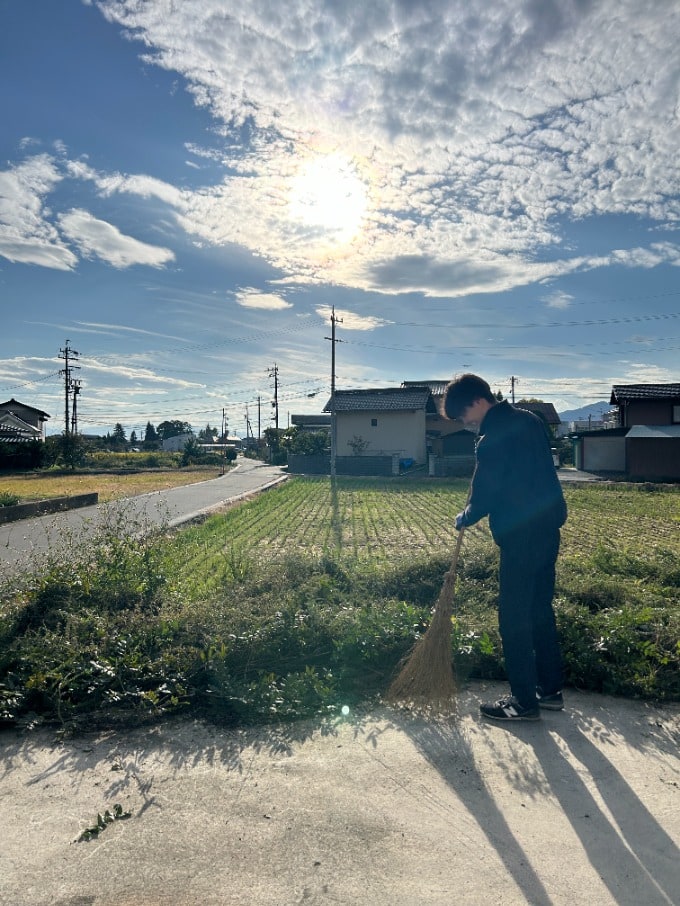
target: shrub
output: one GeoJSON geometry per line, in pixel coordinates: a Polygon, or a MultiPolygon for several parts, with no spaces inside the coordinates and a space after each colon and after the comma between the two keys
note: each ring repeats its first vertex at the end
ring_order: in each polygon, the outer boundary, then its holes
{"type": "MultiPolygon", "coordinates": [[[[415,484],[338,482],[332,495],[326,480],[296,481],[175,535],[143,525],[125,526],[127,515],[113,516],[85,546],[71,538],[22,582],[5,580],[0,611],[0,720],[30,722],[41,719],[69,724],[144,720],[188,707],[218,722],[243,723],[332,714],[342,705],[379,696],[404,656],[426,629],[450,560],[450,518],[464,500],[464,486],[424,491],[415,484]]],[[[566,526],[564,552],[558,564],[556,612],[568,683],[582,688],[644,698],[680,700],[680,612],[677,606],[678,570],[670,495],[593,490],[575,497],[576,503],[596,511],[650,506],[659,541],[636,546],[632,528],[625,543],[604,544],[598,527],[592,547],[584,532],[566,526]],[[665,505],[671,515],[666,523],[655,514],[665,505]]],[[[452,659],[460,677],[501,678],[505,674],[497,618],[497,551],[485,529],[469,533],[458,568],[452,639],[452,659]]],[[[590,513],[577,524],[588,529],[594,516],[590,513]]]]}

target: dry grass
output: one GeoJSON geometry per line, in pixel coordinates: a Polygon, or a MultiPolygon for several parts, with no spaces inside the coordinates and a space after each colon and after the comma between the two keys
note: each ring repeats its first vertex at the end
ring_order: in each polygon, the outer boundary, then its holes
{"type": "Polygon", "coordinates": [[[10,476],[0,477],[0,492],[5,492],[19,496],[21,502],[98,492],[100,502],[104,503],[118,498],[138,495],[158,490],[162,490],[215,478],[220,474],[220,467],[206,466],[169,470],[147,471],[128,474],[98,473],[10,476]]]}

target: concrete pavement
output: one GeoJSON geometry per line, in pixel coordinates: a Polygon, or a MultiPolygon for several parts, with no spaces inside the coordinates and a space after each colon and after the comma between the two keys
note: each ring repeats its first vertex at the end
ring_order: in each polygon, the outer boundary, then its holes
{"type": "Polygon", "coordinates": [[[59,740],[49,731],[0,733],[2,844],[0,851],[0,902],[5,906],[192,906],[290,906],[294,904],[398,906],[667,906],[680,903],[680,704],[660,706],[567,690],[565,712],[546,712],[540,722],[505,725],[483,722],[477,705],[506,691],[503,685],[475,683],[459,694],[457,713],[438,718],[387,709],[312,722],[233,731],[187,719],[142,729],[59,740]],[[114,821],[88,842],[76,842],[84,829],[117,804],[131,817],[114,821]]]}

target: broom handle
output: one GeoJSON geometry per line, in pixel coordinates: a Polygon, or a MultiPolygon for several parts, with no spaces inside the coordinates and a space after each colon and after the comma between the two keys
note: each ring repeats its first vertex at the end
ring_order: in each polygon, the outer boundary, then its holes
{"type": "Polygon", "coordinates": [[[465,526],[459,530],[452,559],[447,575],[450,575],[452,579],[455,579],[457,569],[457,565],[465,531],[465,526]]]}
{"type": "MultiPolygon", "coordinates": [[[[451,581],[454,582],[456,575],[457,565],[465,531],[465,525],[459,530],[457,540],[455,545],[451,563],[447,575],[451,577],[451,581]]],[[[469,486],[465,507],[469,504],[472,492],[472,484],[469,486]]]]}

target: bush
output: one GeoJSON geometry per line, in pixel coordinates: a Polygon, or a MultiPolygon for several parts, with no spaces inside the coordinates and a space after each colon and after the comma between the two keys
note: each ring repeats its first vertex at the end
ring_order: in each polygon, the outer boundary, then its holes
{"type": "MultiPolygon", "coordinates": [[[[124,534],[116,516],[85,547],[72,538],[22,583],[6,579],[0,606],[0,720],[14,722],[40,719],[68,724],[145,720],[189,708],[216,721],[240,724],[335,713],[340,706],[379,697],[404,656],[427,628],[450,559],[446,548],[431,543],[436,530],[449,541],[451,518],[464,496],[442,501],[412,485],[347,482],[345,497],[340,481],[333,495],[327,481],[292,482],[249,503],[171,536],[141,525],[124,534]],[[419,511],[428,530],[422,550],[415,547],[419,511]],[[410,547],[405,546],[405,532],[413,530],[410,547]]],[[[676,605],[679,574],[672,532],[659,522],[659,543],[640,546],[584,544],[578,532],[566,533],[564,556],[559,560],[556,612],[568,683],[584,689],[657,700],[680,700],[680,612],[676,605]]],[[[480,530],[469,537],[458,567],[451,652],[459,677],[502,678],[504,667],[496,610],[498,553],[487,532],[480,530]]],[[[650,496],[626,491],[626,507],[650,496]]],[[[655,514],[666,498],[649,502],[655,514]]],[[[599,490],[586,497],[599,507],[599,490]]]]}

